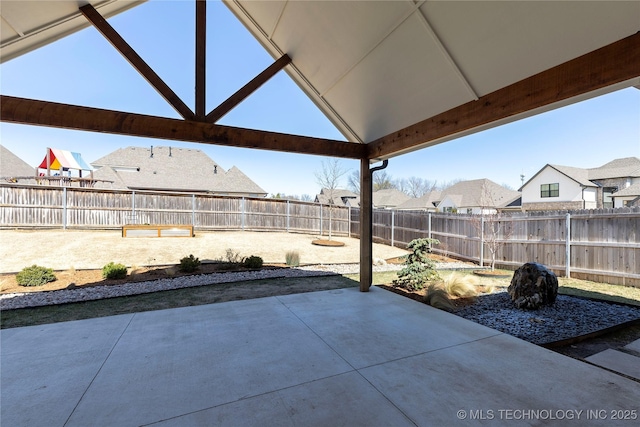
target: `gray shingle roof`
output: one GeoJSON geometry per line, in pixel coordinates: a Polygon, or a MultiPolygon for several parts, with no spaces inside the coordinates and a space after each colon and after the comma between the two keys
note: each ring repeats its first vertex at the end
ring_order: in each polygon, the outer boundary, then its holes
{"type": "Polygon", "coordinates": [[[458,208],[485,207],[504,208],[522,196],[520,192],[505,188],[488,179],[479,179],[477,180],[461,181],[446,189],[442,193],[439,201],[441,201],[447,196],[453,200],[458,208]]]}
{"type": "Polygon", "coordinates": [[[390,208],[394,208],[410,199],[410,196],[397,189],[384,189],[373,192],[372,196],[373,206],[380,208],[385,207],[390,208]]]}
{"type": "Polygon", "coordinates": [[[432,191],[420,197],[416,198],[412,198],[401,204],[397,206],[397,209],[408,210],[416,210],[435,209],[435,203],[440,200],[441,192],[439,191],[432,191]]]}
{"type": "Polygon", "coordinates": [[[331,203],[330,191],[327,189],[321,189],[320,193],[316,195],[315,201],[324,204],[334,204],[340,206],[350,206],[354,207],[359,206],[360,200],[360,196],[356,194],[351,191],[343,189],[334,189],[332,194],[333,198],[333,203],[331,203]]]}
{"type": "Polygon", "coordinates": [[[614,197],[621,197],[636,196],[640,196],[640,183],[636,183],[624,189],[618,191],[613,194],[614,197]]]}
{"type": "Polygon", "coordinates": [[[0,145],[0,177],[7,178],[11,178],[21,176],[35,176],[35,168],[25,162],[4,146],[0,145]]]}
{"type": "Polygon", "coordinates": [[[601,166],[596,168],[588,169],[588,176],[590,180],[633,177],[640,177],[640,158],[633,157],[616,159],[601,166]]]}
{"type": "Polygon", "coordinates": [[[97,169],[94,173],[95,179],[105,179],[114,181],[113,188],[145,189],[174,191],[253,194],[262,196],[267,195],[265,191],[238,169],[234,167],[228,173],[201,150],[159,146],[151,147],[129,147],[119,149],[91,163],[97,169]]]}
{"type": "Polygon", "coordinates": [[[575,181],[580,184],[584,186],[593,187],[598,187],[589,180],[589,171],[586,169],[572,167],[559,165],[548,165],[551,167],[562,173],[575,181]]]}

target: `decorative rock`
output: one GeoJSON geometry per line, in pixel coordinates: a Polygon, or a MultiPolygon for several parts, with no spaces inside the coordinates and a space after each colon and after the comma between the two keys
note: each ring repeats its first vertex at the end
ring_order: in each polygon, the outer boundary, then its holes
{"type": "Polygon", "coordinates": [[[536,263],[527,263],[516,270],[509,286],[507,290],[514,304],[518,308],[536,310],[545,305],[552,305],[556,300],[558,289],[558,283],[557,278],[553,272],[547,269],[544,265],[536,263]]]}

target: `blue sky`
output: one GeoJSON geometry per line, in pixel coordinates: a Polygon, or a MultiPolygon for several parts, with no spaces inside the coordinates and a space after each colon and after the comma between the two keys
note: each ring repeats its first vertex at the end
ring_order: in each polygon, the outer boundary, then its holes
{"type": "MultiPolygon", "coordinates": [[[[595,167],[619,157],[640,157],[640,89],[629,88],[513,123],[391,159],[386,171],[394,180],[416,176],[438,182],[484,178],[516,188],[520,186],[522,173],[528,179],[547,163],[579,167],[595,167]]],[[[90,28],[0,65],[0,93],[8,95],[177,118],[177,114],[95,29],[90,28]]],[[[121,147],[134,146],[167,145],[201,149],[226,170],[235,165],[268,192],[292,195],[315,194],[320,190],[314,173],[322,169],[322,157],[112,135],[0,123],[0,142],[32,166],[42,161],[47,146],[79,152],[89,163],[121,147]]],[[[194,104],[194,1],[151,1],[112,18],[108,21],[141,56],[192,109],[194,104]]],[[[207,111],[212,109],[272,63],[272,59],[222,3],[209,1],[207,37],[207,111]]],[[[283,71],[218,122],[227,125],[343,140],[344,138],[283,71]]],[[[341,160],[344,169],[359,170],[359,161],[341,160]]]]}

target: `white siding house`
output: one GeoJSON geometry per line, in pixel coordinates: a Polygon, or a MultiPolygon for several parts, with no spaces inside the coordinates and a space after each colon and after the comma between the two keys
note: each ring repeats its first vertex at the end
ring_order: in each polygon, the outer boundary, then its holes
{"type": "Polygon", "coordinates": [[[625,190],[640,181],[640,159],[635,157],[628,157],[614,160],[596,168],[586,169],[555,165],[546,165],[526,183],[522,187],[522,209],[527,210],[553,210],[610,208],[636,205],[640,202],[634,190],[625,190]]]}

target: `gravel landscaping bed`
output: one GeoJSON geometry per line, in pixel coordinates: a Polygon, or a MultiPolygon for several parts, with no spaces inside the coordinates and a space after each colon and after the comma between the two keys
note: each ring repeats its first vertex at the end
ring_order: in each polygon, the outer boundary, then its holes
{"type": "Polygon", "coordinates": [[[475,303],[458,310],[455,314],[469,320],[536,344],[545,344],[589,334],[631,321],[640,319],[640,307],[635,307],[601,301],[597,301],[564,295],[558,295],[555,303],[551,306],[546,306],[538,310],[530,311],[515,308],[507,291],[480,296],[475,303]]]}
{"type": "MultiPolygon", "coordinates": [[[[85,288],[64,289],[52,291],[15,293],[0,294],[0,309],[4,310],[96,300],[100,299],[135,295],[154,292],[215,284],[265,279],[305,277],[328,275],[359,273],[359,264],[319,264],[301,267],[277,269],[268,269],[249,271],[194,275],[175,278],[167,278],[141,282],[107,286],[97,286],[85,288]]],[[[396,264],[373,265],[373,272],[400,270],[404,266],[396,264]]],[[[436,268],[445,269],[458,269],[471,268],[468,263],[439,263],[436,268]]]]}

